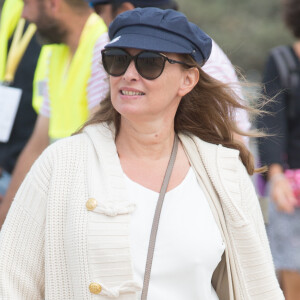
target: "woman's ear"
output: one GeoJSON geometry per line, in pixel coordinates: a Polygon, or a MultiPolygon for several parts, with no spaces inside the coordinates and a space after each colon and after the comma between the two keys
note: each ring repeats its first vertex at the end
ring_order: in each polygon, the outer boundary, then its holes
{"type": "Polygon", "coordinates": [[[180,97],[182,97],[189,93],[195,86],[198,83],[199,79],[200,76],[199,71],[196,67],[192,67],[184,71],[183,77],[184,76],[182,84],[178,92],[180,97]]]}

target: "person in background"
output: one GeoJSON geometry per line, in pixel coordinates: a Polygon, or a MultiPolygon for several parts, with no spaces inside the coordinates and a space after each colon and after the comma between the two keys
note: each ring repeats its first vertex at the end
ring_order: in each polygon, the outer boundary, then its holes
{"type": "Polygon", "coordinates": [[[129,0],[125,1],[107,0],[87,0],[90,4],[90,5],[96,12],[105,22],[107,26],[114,20],[117,15],[124,11],[130,10],[136,7],[156,7],[162,9],[171,9],[178,10],[178,4],[173,0],[129,0]]]}
{"type": "Polygon", "coordinates": [[[103,20],[106,24],[108,27],[112,20],[112,9],[111,0],[96,0],[98,1],[90,2],[89,2],[91,7],[95,10],[95,11],[103,20]]]}
{"type": "MultiPolygon", "coordinates": [[[[126,11],[131,10],[137,7],[156,7],[162,9],[171,9],[178,10],[178,5],[176,1],[172,0],[96,0],[87,0],[95,10],[106,22],[107,27],[118,14],[126,11]]],[[[215,41],[212,39],[212,52],[207,62],[203,68],[205,72],[214,78],[226,84],[230,84],[235,93],[237,93],[242,100],[243,98],[241,87],[234,68],[227,56],[215,41]]],[[[243,110],[236,109],[236,121],[240,129],[245,132],[249,130],[251,125],[249,121],[247,113],[243,110]]],[[[243,142],[248,146],[248,137],[242,137],[238,134],[234,136],[243,142]]]]}
{"type": "Polygon", "coordinates": [[[232,134],[238,132],[233,111],[238,108],[253,111],[241,104],[228,86],[212,78],[202,70],[211,52],[212,42],[209,36],[178,11],[153,8],[138,8],[120,14],[109,27],[110,41],[102,52],[102,64],[109,75],[110,93],[101,103],[99,110],[78,134],[59,141],[50,146],[35,163],[18,192],[0,234],[0,299],[87,299],[100,298],[158,300],[201,300],[284,299],[277,281],[258,200],[249,176],[255,171],[250,153],[244,144],[235,141],[232,134]]]}
{"type": "MultiPolygon", "coordinates": [[[[107,75],[103,69],[98,63],[101,58],[101,50],[108,40],[106,24],[89,6],[84,0],[65,0],[53,3],[49,0],[26,0],[24,4],[22,16],[37,26],[37,32],[45,43],[52,44],[44,46],[41,52],[36,72],[36,82],[42,90],[42,102],[36,124],[30,139],[21,154],[14,170],[13,177],[9,188],[0,207],[0,226],[2,224],[16,191],[33,163],[46,147],[52,142],[60,138],[68,136],[78,129],[98,107],[100,102],[106,95],[108,91],[107,75]]],[[[41,104],[33,103],[37,108],[41,104]]]]}
{"type": "Polygon", "coordinates": [[[20,18],[23,6],[23,1],[19,0],[5,0],[0,19],[0,59],[0,108],[1,106],[0,118],[0,202],[5,194],[10,182],[10,178],[18,157],[28,140],[33,130],[37,115],[32,106],[32,96],[34,72],[40,52],[41,47],[37,40],[35,33],[35,26],[20,18]],[[16,102],[16,107],[11,104],[15,100],[9,97],[4,96],[3,92],[16,89],[20,90],[20,98],[16,102]],[[16,112],[10,115],[12,109],[16,112]],[[8,114],[10,118],[6,120],[8,114]]]}
{"type": "Polygon", "coordinates": [[[266,178],[268,182],[270,199],[269,208],[269,222],[267,230],[275,265],[287,300],[300,300],[300,217],[299,198],[298,204],[289,181],[285,174],[285,170],[289,169],[293,170],[300,169],[300,72],[300,2],[296,0],[283,0],[283,15],[286,25],[295,37],[295,42],[288,47],[282,46],[272,49],[266,63],[263,77],[264,93],[266,97],[275,98],[264,108],[271,114],[266,114],[259,118],[257,127],[266,131],[271,136],[260,140],[258,144],[261,163],[269,166],[266,178]],[[283,69],[287,70],[285,77],[290,82],[299,82],[293,87],[288,87],[284,84],[283,69]],[[284,51],[288,60],[280,60],[284,65],[278,64],[281,53],[277,51],[284,51]],[[295,70],[290,70],[289,60],[295,63],[295,70]]]}

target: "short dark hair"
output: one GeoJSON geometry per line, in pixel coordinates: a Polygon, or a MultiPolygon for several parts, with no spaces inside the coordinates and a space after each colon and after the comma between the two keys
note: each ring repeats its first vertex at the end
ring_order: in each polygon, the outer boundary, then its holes
{"type": "Polygon", "coordinates": [[[291,31],[296,38],[300,38],[300,1],[298,0],[283,0],[282,3],[282,12],[284,21],[286,25],[291,31]]]}

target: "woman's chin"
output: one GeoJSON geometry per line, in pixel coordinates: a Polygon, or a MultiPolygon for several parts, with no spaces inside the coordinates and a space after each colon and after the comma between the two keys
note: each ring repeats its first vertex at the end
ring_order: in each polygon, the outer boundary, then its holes
{"type": "Polygon", "coordinates": [[[121,116],[128,117],[140,117],[143,115],[147,114],[145,110],[141,106],[136,104],[122,103],[122,105],[117,105],[113,107],[119,112],[121,116]]]}

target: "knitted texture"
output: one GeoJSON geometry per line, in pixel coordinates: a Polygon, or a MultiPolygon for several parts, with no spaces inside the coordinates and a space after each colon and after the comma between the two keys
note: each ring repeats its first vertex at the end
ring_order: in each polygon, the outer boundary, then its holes
{"type": "Polygon", "coordinates": [[[284,299],[276,278],[270,250],[266,235],[263,219],[258,200],[252,182],[239,158],[239,151],[207,143],[197,138],[180,135],[180,138],[186,150],[192,165],[201,177],[208,176],[219,199],[210,199],[221,204],[221,209],[216,209],[216,214],[219,222],[224,219],[221,229],[227,249],[225,251],[230,265],[234,291],[234,299],[261,300],[270,299],[284,299]],[[206,172],[204,173],[199,165],[203,163],[206,172]]]}
{"type": "MultiPolygon", "coordinates": [[[[134,281],[132,267],[129,236],[130,214],[135,208],[135,204],[129,201],[124,178],[114,142],[114,133],[107,126],[99,124],[87,127],[82,134],[61,140],[50,146],[35,163],[18,192],[0,234],[0,299],[11,300],[26,299],[31,300],[102,299],[137,300],[136,292],[142,288],[134,281]],[[96,295],[91,293],[88,286],[92,283],[100,284],[103,289],[96,295]],[[92,199],[93,206],[85,204],[92,199]]],[[[239,159],[237,151],[206,143],[197,138],[179,135],[193,167],[200,177],[207,176],[218,196],[209,198],[211,206],[222,207],[213,212],[226,245],[226,261],[232,283],[235,300],[269,300],[284,299],[277,283],[259,206],[251,181],[239,159]],[[206,173],[202,171],[204,165],[206,173]]]]}

